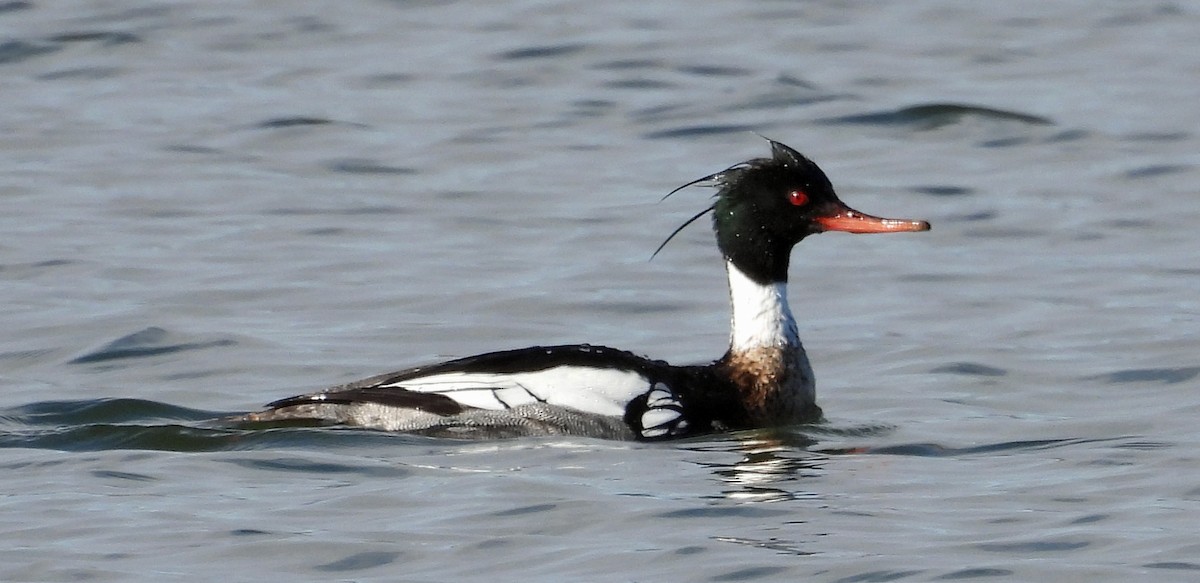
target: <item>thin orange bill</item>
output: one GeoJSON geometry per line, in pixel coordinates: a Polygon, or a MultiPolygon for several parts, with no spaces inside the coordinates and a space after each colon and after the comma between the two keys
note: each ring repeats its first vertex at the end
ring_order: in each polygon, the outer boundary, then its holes
{"type": "Polygon", "coordinates": [[[839,231],[853,233],[878,233],[901,232],[928,231],[931,227],[927,221],[919,220],[883,218],[865,214],[844,206],[833,214],[814,218],[813,221],[822,227],[826,231],[839,231]]]}

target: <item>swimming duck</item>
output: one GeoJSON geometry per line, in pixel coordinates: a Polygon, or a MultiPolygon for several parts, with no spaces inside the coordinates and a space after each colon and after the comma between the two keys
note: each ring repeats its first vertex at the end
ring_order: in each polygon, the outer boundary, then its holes
{"type": "Polygon", "coordinates": [[[802,344],[786,295],[791,248],[805,238],[821,232],[884,233],[930,230],[928,221],[879,218],[851,209],[838,198],[828,178],[814,162],[782,143],[770,140],[771,157],[752,159],[688,183],[671,192],[699,184],[717,188],[713,203],[666,238],[710,212],[719,250],[725,260],[732,310],[730,347],[722,357],[708,364],[677,366],[614,348],[584,344],[529,347],[483,354],[383,374],[314,393],[285,398],[236,419],[243,423],[343,425],[448,437],[489,438],[536,435],[580,435],[616,439],[663,440],[727,430],[767,427],[818,421],[823,413],[816,403],[813,371],[802,344]]]}

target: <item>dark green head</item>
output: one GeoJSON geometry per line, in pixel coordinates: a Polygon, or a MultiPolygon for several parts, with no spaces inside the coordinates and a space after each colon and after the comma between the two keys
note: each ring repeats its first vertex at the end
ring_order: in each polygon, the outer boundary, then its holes
{"type": "Polygon", "coordinates": [[[840,201],[824,172],[813,162],[795,150],[781,143],[770,140],[772,157],[754,159],[685,185],[706,183],[719,188],[714,204],[710,208],[719,248],[726,258],[749,277],[760,283],[786,282],[791,248],[809,235],[826,231],[842,231],[856,233],[922,231],[930,229],[928,222],[878,218],[855,211],[840,201]]]}

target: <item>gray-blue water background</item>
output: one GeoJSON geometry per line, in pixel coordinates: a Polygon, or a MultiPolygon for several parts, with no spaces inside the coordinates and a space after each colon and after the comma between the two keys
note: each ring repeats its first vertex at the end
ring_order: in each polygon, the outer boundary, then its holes
{"type": "Polygon", "coordinates": [[[1200,84],[1200,8],[1195,2],[1044,2],[856,1],[170,2],[0,1],[0,581],[1089,581],[1200,581],[1200,293],[1200,84]],[[791,300],[816,371],[827,424],[647,446],[576,438],[467,443],[321,429],[240,432],[204,426],[209,415],[248,410],[277,398],[431,360],[541,343],[596,342],[687,364],[719,357],[728,339],[723,268],[706,227],[696,224],[648,262],[664,235],[708,202],[700,188],[657,201],[675,186],[768,151],[756,132],[795,146],[823,165],[846,202],[870,214],[930,219],[933,232],[884,236],[822,235],[803,242],[793,259],[791,300]]]}

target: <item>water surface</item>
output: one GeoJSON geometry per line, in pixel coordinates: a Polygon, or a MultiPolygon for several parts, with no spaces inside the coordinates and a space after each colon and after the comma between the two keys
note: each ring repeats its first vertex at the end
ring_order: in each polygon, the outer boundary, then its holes
{"type": "Polygon", "coordinates": [[[446,2],[289,3],[287,10],[243,3],[75,3],[0,2],[0,290],[0,383],[1,580],[102,580],[706,581],[1193,580],[1200,576],[1195,526],[1200,516],[1200,366],[1195,225],[1200,223],[1196,10],[1184,3],[743,2],[712,3],[446,2]],[[656,202],[677,185],[768,151],[756,132],[793,145],[823,165],[846,202],[868,213],[930,219],[932,232],[869,238],[830,233],[804,241],[793,258],[791,299],[815,370],[826,424],[650,445],[570,438],[471,443],[323,428],[237,431],[209,420],[289,395],[437,359],[542,343],[594,342],[684,363],[713,359],[725,349],[728,316],[721,261],[704,226],[694,225],[648,262],[663,237],[707,202],[708,191],[689,190],[656,202]]]}

